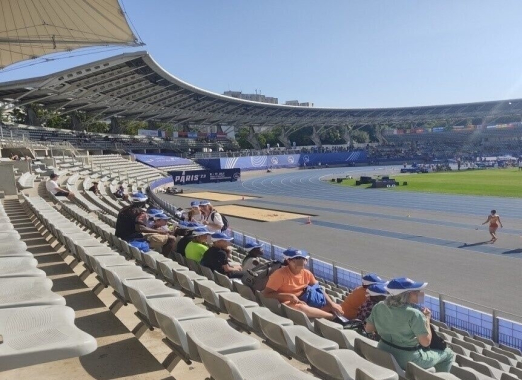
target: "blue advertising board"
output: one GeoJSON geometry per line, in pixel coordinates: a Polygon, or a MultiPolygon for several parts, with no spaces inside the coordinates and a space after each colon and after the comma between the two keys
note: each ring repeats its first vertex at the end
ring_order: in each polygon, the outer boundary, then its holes
{"type": "Polygon", "coordinates": [[[271,168],[275,169],[279,168],[306,167],[322,165],[349,165],[355,163],[367,161],[367,156],[365,151],[347,151],[343,152],[317,153],[282,155],[267,155],[205,159],[198,160],[199,164],[208,168],[217,169],[224,169],[239,168],[242,170],[259,170],[271,168]]]}
{"type": "Polygon", "coordinates": [[[168,173],[172,176],[174,185],[186,185],[204,183],[210,183],[215,182],[228,181],[232,182],[240,179],[240,169],[219,169],[215,170],[201,170],[179,171],[172,171],[168,173]]]}

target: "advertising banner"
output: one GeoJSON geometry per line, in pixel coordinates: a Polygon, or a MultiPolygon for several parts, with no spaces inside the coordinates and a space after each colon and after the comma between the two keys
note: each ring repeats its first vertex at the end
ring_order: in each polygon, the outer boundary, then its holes
{"type": "Polygon", "coordinates": [[[161,131],[157,130],[151,130],[143,129],[139,129],[138,131],[138,135],[152,137],[161,137],[161,131]]]}
{"type": "Polygon", "coordinates": [[[194,163],[192,160],[180,157],[172,156],[156,155],[134,154],[136,160],[143,163],[153,167],[160,167],[188,165],[193,165],[194,163]]]}
{"type": "Polygon", "coordinates": [[[168,173],[172,176],[174,185],[185,185],[217,182],[228,181],[232,182],[240,179],[240,169],[218,169],[214,170],[202,170],[180,171],[172,171],[168,173]]]}

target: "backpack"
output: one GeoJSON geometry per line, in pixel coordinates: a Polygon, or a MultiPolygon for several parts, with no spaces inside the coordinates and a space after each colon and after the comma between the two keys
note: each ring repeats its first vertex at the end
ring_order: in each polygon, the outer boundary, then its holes
{"type": "Polygon", "coordinates": [[[265,289],[269,276],[275,271],[283,266],[283,263],[276,261],[270,261],[259,265],[251,269],[246,271],[241,280],[242,280],[243,284],[251,288],[254,292],[257,290],[261,291],[265,289]]]}
{"type": "MultiPolygon", "coordinates": [[[[221,214],[220,213],[223,223],[223,225],[221,229],[221,232],[225,232],[229,227],[229,223],[225,215],[221,214]]],[[[214,216],[217,211],[213,211],[210,216],[212,222],[214,222],[214,216]]]]}

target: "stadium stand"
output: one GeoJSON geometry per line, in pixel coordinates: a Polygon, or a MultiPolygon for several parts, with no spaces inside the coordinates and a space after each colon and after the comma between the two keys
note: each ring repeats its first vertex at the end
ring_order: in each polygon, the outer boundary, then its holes
{"type": "MultiPolygon", "coordinates": [[[[121,182],[132,192],[129,183],[123,182],[121,176],[114,175],[113,162],[122,170],[132,166],[132,170],[146,168],[137,181],[151,182],[149,194],[156,203],[174,216],[176,207],[154,196],[154,189],[170,184],[171,178],[164,178],[155,169],[123,159],[119,156],[98,156],[89,164],[78,158],[57,160],[57,166],[63,173],[59,181],[81,196],[75,202],[50,196],[57,208],[38,197],[22,195],[21,200],[27,211],[35,215],[46,228],[89,273],[94,273],[100,284],[111,287],[120,305],[133,305],[139,318],[146,327],[161,329],[175,355],[180,355],[186,361],[200,361],[214,378],[270,378],[287,374],[296,378],[312,378],[301,370],[310,364],[313,374],[322,378],[353,379],[359,369],[376,379],[397,379],[408,375],[385,359],[384,353],[374,347],[376,342],[326,320],[311,320],[294,309],[271,303],[259,293],[255,294],[248,287],[224,277],[216,272],[210,273],[200,266],[189,265],[178,256],[179,262],[168,259],[156,252],[142,252],[114,236],[115,220],[122,203],[112,197],[111,186],[121,182]],[[264,340],[276,351],[296,359],[295,364],[290,364],[276,352],[264,349],[262,357],[267,358],[256,366],[246,365],[259,356],[260,343],[256,336],[264,340]],[[86,190],[98,174],[101,194],[97,196],[86,190]],[[215,314],[229,319],[236,329],[255,333],[254,337],[236,331],[215,314]],[[358,355],[357,351],[367,351],[373,348],[373,354],[358,355]],[[207,306],[206,310],[197,305],[197,300],[207,306]],[[277,364],[277,368],[270,368],[267,363],[277,364]],[[196,299],[183,297],[183,293],[196,299]]],[[[511,375],[520,376],[521,356],[519,351],[470,334],[465,330],[453,327],[449,329],[441,323],[437,329],[460,354],[454,375],[465,380],[476,374],[491,376],[497,379],[511,375]]],[[[340,303],[351,289],[360,284],[360,275],[336,267],[336,278],[330,276],[329,264],[313,258],[311,265],[325,291],[340,303]]],[[[6,257],[6,271],[12,273],[35,273],[39,279],[42,272],[35,268],[35,262],[25,250],[22,243],[14,246],[1,246],[8,256],[14,249],[19,257],[6,257]]],[[[232,256],[235,261],[241,261],[245,254],[239,248],[256,239],[234,231],[235,242],[239,249],[232,256]]],[[[281,258],[282,248],[267,245],[265,259],[281,258]]],[[[59,297],[51,297],[47,282],[42,282],[43,291],[33,293],[61,302],[59,297]]]]}

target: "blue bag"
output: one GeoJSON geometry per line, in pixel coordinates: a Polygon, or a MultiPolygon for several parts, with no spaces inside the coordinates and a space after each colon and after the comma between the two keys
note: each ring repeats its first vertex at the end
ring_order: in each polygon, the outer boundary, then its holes
{"type": "Polygon", "coordinates": [[[322,289],[318,283],[316,284],[307,286],[304,290],[302,294],[299,298],[300,300],[305,302],[309,306],[317,308],[322,308],[326,306],[327,301],[322,289]]]}
{"type": "Polygon", "coordinates": [[[140,250],[144,252],[148,252],[150,249],[149,243],[147,241],[140,239],[136,240],[132,240],[128,242],[128,244],[139,249],[140,250]]]}

